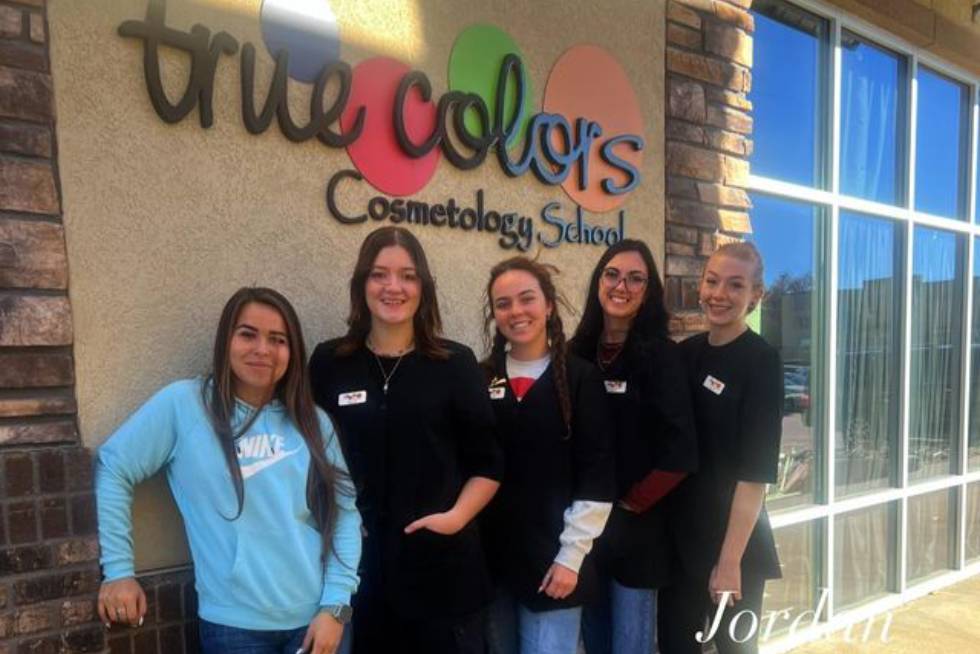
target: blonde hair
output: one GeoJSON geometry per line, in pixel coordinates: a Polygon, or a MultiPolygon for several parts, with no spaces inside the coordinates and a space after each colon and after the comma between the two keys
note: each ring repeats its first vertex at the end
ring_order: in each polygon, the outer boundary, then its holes
{"type": "Polygon", "coordinates": [[[750,264],[754,267],[751,278],[753,287],[764,291],[764,269],[762,257],[757,248],[753,243],[746,241],[737,241],[724,244],[715,250],[711,257],[723,255],[731,257],[750,264]]]}

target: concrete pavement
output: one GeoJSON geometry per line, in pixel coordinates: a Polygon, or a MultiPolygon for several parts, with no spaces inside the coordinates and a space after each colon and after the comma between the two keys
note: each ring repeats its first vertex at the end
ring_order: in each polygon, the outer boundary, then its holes
{"type": "MultiPolygon", "coordinates": [[[[842,633],[837,632],[822,640],[792,650],[793,654],[930,654],[934,653],[953,654],[980,652],[980,575],[979,575],[894,609],[888,642],[883,643],[876,640],[866,643],[846,642],[842,633]]],[[[855,637],[860,633],[860,629],[854,628],[855,637]]]]}

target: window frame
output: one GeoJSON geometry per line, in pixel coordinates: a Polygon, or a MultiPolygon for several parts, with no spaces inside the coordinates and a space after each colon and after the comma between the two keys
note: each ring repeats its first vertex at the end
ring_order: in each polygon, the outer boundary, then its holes
{"type": "Polygon", "coordinates": [[[829,129],[825,129],[823,151],[831,169],[826,188],[810,187],[750,174],[747,191],[816,204],[824,209],[826,270],[819,272],[826,286],[824,310],[814,318],[814,330],[823,330],[824,351],[821,411],[823,430],[814,436],[821,451],[814,498],[816,504],[773,513],[771,520],[774,529],[810,521],[823,521],[821,551],[817,553],[821,584],[832,593],[818,626],[764,645],[765,652],[783,652],[861,619],[870,617],[980,572],[980,560],[965,560],[967,493],[969,484],[980,482],[980,470],[968,470],[971,351],[971,318],[973,314],[973,272],[980,227],[978,200],[978,149],[980,145],[980,78],[899,37],[822,0],[784,0],[829,21],[829,62],[823,67],[830,79],[816,80],[827,88],[823,110],[829,118],[829,129]],[[835,444],[837,379],[838,247],[840,212],[844,210],[892,220],[904,225],[903,298],[901,333],[900,393],[897,486],[841,499],[835,497],[835,444]],[[908,467],[913,253],[915,227],[920,225],[966,236],[963,289],[959,394],[959,426],[954,473],[911,485],[908,467]],[[902,203],[890,205],[841,194],[840,180],[841,128],[842,30],[906,58],[905,101],[901,168],[904,173],[902,203]],[[918,76],[921,65],[968,88],[967,135],[967,213],[961,219],[938,216],[915,210],[915,173],[918,76]],[[834,611],[834,516],[863,508],[895,501],[897,506],[895,590],[888,596],[839,611],[834,611]],[[908,499],[922,494],[951,489],[955,492],[954,569],[915,583],[908,583],[908,499]]]}

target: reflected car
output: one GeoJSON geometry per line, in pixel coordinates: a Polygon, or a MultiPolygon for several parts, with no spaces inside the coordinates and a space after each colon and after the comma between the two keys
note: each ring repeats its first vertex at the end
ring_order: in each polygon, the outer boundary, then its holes
{"type": "Polygon", "coordinates": [[[784,413],[802,413],[807,411],[810,406],[809,383],[809,367],[798,365],[784,365],[784,413]]]}

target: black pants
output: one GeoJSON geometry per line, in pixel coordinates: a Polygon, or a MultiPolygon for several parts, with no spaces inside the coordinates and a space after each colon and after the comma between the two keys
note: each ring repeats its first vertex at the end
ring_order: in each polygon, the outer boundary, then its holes
{"type": "Polygon", "coordinates": [[[476,613],[460,617],[428,616],[424,618],[412,619],[402,617],[383,602],[355,605],[352,636],[353,654],[395,654],[399,653],[440,654],[485,654],[486,612],[482,610],[476,613]]]}
{"type": "Polygon", "coordinates": [[[710,632],[715,626],[718,607],[709,597],[707,578],[680,577],[667,588],[660,589],[658,596],[658,642],[660,654],[700,654],[703,645],[694,636],[700,631],[702,640],[710,636],[720,654],[755,654],[758,650],[758,635],[762,619],[761,611],[765,579],[742,574],[742,599],[730,607],[725,608],[714,634],[710,632]],[[730,628],[733,619],[746,609],[753,613],[741,615],[735,623],[734,640],[730,628]],[[751,630],[751,637],[745,639],[751,630]]]}

